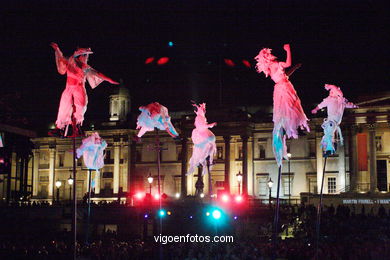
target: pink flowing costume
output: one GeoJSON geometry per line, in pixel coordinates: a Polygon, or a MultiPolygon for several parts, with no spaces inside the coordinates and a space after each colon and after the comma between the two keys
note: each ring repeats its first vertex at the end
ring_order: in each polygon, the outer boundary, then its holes
{"type": "Polygon", "coordinates": [[[64,129],[66,125],[73,123],[71,117],[73,109],[73,104],[75,108],[74,115],[76,123],[82,125],[84,118],[84,113],[86,112],[88,100],[85,86],[85,82],[87,79],[92,89],[93,89],[99,85],[102,81],[107,80],[99,73],[87,64],[78,60],[77,57],[81,55],[86,55],[88,60],[88,55],[93,53],[90,48],[78,48],[71,57],[65,58],[59,48],[55,52],[55,58],[58,72],[62,75],[67,74],[67,80],[65,90],[62,92],[56,124],[57,128],[64,129]]]}
{"type": "Polygon", "coordinates": [[[98,170],[104,167],[104,151],[107,146],[107,145],[106,141],[101,138],[97,132],[95,132],[90,136],[82,140],[82,144],[77,150],[77,158],[83,157],[84,162],[88,169],[98,170]]]}
{"type": "Polygon", "coordinates": [[[338,141],[343,146],[343,139],[341,130],[340,126],[345,108],[356,108],[357,106],[350,102],[345,98],[344,99],[343,94],[340,88],[334,85],[325,84],[325,89],[330,91],[329,96],[322,101],[313,112],[314,114],[319,109],[327,108],[327,113],[328,117],[323,121],[322,127],[324,130],[324,135],[321,141],[321,148],[323,149],[324,155],[330,155],[336,153],[336,145],[338,141]]]}
{"type": "Polygon", "coordinates": [[[273,97],[273,120],[274,124],[273,135],[273,150],[278,166],[281,166],[283,158],[288,159],[287,154],[286,137],[297,139],[298,137],[298,128],[310,130],[307,122],[308,120],[302,108],[300,100],[293,86],[285,72],[286,63],[277,61],[275,56],[271,55],[271,49],[263,48],[255,58],[257,62],[256,68],[259,73],[263,72],[266,76],[270,75],[272,80],[275,81],[273,97]]]}
{"type": "Polygon", "coordinates": [[[162,105],[157,102],[152,103],[145,106],[138,107],[141,112],[137,119],[137,129],[140,129],[137,135],[138,137],[142,137],[146,132],[150,131],[154,131],[154,128],[158,128],[158,129],[167,131],[173,138],[178,137],[179,135],[174,127],[171,122],[171,119],[168,113],[168,109],[162,105]]]}
{"type": "Polygon", "coordinates": [[[199,105],[193,104],[198,110],[194,111],[197,115],[194,124],[196,129],[193,129],[191,138],[193,142],[193,151],[192,156],[189,163],[190,167],[187,173],[187,175],[194,173],[195,168],[201,165],[203,166],[202,175],[205,175],[207,171],[207,158],[209,158],[209,165],[212,165],[213,157],[216,153],[216,140],[215,135],[208,129],[213,127],[217,124],[215,123],[208,124],[207,120],[205,116],[206,110],[206,104],[204,103],[199,105]]]}

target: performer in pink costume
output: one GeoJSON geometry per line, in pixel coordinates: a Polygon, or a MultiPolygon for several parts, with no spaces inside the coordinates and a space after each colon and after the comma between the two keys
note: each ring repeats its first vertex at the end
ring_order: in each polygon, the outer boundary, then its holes
{"type": "Polygon", "coordinates": [[[57,68],[58,72],[62,75],[67,74],[67,78],[66,87],[62,94],[60,102],[56,125],[57,129],[51,135],[63,135],[63,130],[67,125],[72,124],[71,116],[73,112],[79,133],[80,132],[87,106],[87,96],[85,86],[85,82],[87,79],[92,89],[93,89],[99,85],[102,81],[107,81],[112,84],[120,84],[115,81],[95,70],[87,64],[89,55],[93,53],[90,48],[78,48],[71,57],[67,58],[64,57],[61,51],[56,43],[51,43],[51,47],[54,49],[57,68]],[[73,105],[75,110],[73,111],[73,105]]]}
{"type": "Polygon", "coordinates": [[[193,129],[191,138],[194,144],[192,156],[190,160],[190,167],[188,171],[187,175],[192,174],[197,166],[202,165],[203,167],[202,171],[202,175],[205,175],[207,170],[207,158],[209,158],[209,164],[212,165],[213,157],[216,153],[216,140],[215,135],[208,129],[214,127],[217,123],[208,124],[207,120],[205,116],[206,110],[206,104],[204,103],[199,105],[194,104],[192,105],[198,109],[194,111],[196,113],[195,124],[195,129],[193,129]]]}
{"type": "Polygon", "coordinates": [[[106,141],[101,138],[97,132],[94,132],[96,133],[92,133],[89,137],[83,139],[82,141],[82,145],[78,148],[76,152],[77,154],[77,158],[83,157],[84,162],[88,169],[98,170],[104,167],[104,151],[107,146],[107,145],[106,141]]]}
{"type": "Polygon", "coordinates": [[[288,160],[287,154],[286,137],[298,139],[298,134],[297,127],[310,131],[307,121],[308,120],[302,108],[300,100],[293,86],[285,72],[285,68],[291,67],[291,53],[289,44],[285,44],[284,49],[287,54],[286,62],[281,62],[277,61],[276,57],[271,54],[271,49],[263,48],[255,58],[256,62],[257,60],[256,68],[259,73],[263,72],[267,78],[270,74],[272,80],[275,82],[273,98],[274,105],[273,116],[274,127],[273,134],[273,149],[276,160],[279,166],[281,166],[283,157],[288,160]]]}
{"type": "Polygon", "coordinates": [[[345,108],[355,108],[359,107],[350,102],[345,98],[344,99],[341,89],[335,85],[325,84],[325,89],[329,91],[329,96],[322,101],[316,108],[311,111],[314,115],[319,111],[317,110],[327,107],[327,113],[328,117],[324,121],[322,127],[324,130],[324,135],[321,142],[321,147],[324,153],[324,156],[328,156],[336,152],[337,143],[337,139],[339,139],[339,143],[343,146],[343,139],[341,130],[340,125],[345,108]]]}
{"type": "Polygon", "coordinates": [[[136,129],[140,130],[135,138],[138,142],[142,136],[149,131],[154,131],[154,128],[158,128],[158,129],[167,131],[169,135],[176,139],[180,136],[179,135],[172,124],[167,108],[157,102],[152,103],[145,106],[138,107],[141,112],[137,119],[137,125],[136,129]]]}

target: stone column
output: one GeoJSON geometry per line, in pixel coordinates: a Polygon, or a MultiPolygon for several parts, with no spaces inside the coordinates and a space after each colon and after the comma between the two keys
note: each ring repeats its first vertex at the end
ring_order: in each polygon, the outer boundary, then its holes
{"type": "Polygon", "coordinates": [[[34,150],[33,153],[33,194],[31,195],[36,196],[38,195],[39,183],[39,157],[40,155],[39,150],[34,150]]]}
{"type": "Polygon", "coordinates": [[[120,148],[119,144],[114,144],[114,163],[113,182],[113,192],[114,194],[118,194],[119,190],[119,186],[120,182],[119,179],[120,161],[120,148]]]}
{"type": "Polygon", "coordinates": [[[186,175],[187,171],[187,159],[188,154],[187,147],[187,138],[185,137],[183,137],[183,139],[181,143],[182,148],[181,153],[181,196],[182,198],[186,196],[187,196],[187,179],[186,175]]]}
{"type": "Polygon", "coordinates": [[[375,140],[376,132],[376,128],[375,124],[370,124],[369,126],[368,124],[369,140],[369,157],[370,165],[369,163],[370,177],[370,192],[378,192],[377,178],[376,153],[376,147],[375,140]]]}
{"type": "Polygon", "coordinates": [[[357,154],[357,146],[356,133],[357,131],[356,126],[352,125],[348,128],[348,132],[349,152],[349,162],[350,182],[350,191],[352,192],[356,192],[357,188],[358,165],[357,154]]]}
{"type": "Polygon", "coordinates": [[[54,190],[55,186],[54,187],[55,182],[54,177],[55,179],[55,160],[56,152],[55,148],[50,148],[49,153],[49,188],[48,195],[50,199],[51,197],[53,201],[55,200],[54,195],[55,194],[54,190]]]}
{"type": "Polygon", "coordinates": [[[227,193],[230,193],[230,144],[231,136],[224,136],[225,150],[225,162],[224,183],[224,188],[227,193]]]}
{"type": "Polygon", "coordinates": [[[135,188],[135,182],[134,184],[135,179],[136,159],[137,154],[136,147],[136,142],[134,141],[133,140],[130,146],[130,152],[129,150],[130,160],[128,176],[128,192],[133,193],[135,188]]]}
{"type": "Polygon", "coordinates": [[[340,145],[337,152],[338,154],[338,176],[337,180],[338,184],[338,190],[342,192],[345,192],[346,184],[346,176],[345,157],[345,147],[343,144],[341,147],[340,145]]]}
{"type": "Polygon", "coordinates": [[[241,136],[242,142],[242,151],[243,155],[242,162],[242,171],[243,176],[242,187],[242,194],[247,195],[248,193],[248,136],[244,135],[241,136]]]}
{"type": "Polygon", "coordinates": [[[321,132],[317,132],[316,135],[316,157],[317,175],[317,193],[320,194],[321,190],[322,177],[323,173],[323,160],[324,162],[323,156],[323,152],[321,146],[320,147],[322,137],[321,132]]]}

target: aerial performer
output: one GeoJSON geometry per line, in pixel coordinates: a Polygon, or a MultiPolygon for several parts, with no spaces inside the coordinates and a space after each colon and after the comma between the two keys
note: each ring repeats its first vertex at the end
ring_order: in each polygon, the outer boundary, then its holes
{"type": "Polygon", "coordinates": [[[101,138],[97,132],[93,132],[90,136],[83,139],[82,141],[82,145],[78,148],[76,152],[77,154],[77,158],[79,158],[83,155],[83,160],[88,169],[95,170],[99,171],[98,170],[104,167],[104,151],[107,146],[107,145],[106,141],[101,138]]]}
{"type": "Polygon", "coordinates": [[[300,100],[293,86],[288,77],[291,73],[286,74],[285,69],[291,66],[291,53],[289,44],[285,44],[283,47],[287,54],[286,62],[278,61],[275,56],[271,54],[271,49],[263,48],[255,58],[257,62],[256,67],[257,72],[259,73],[263,72],[267,78],[269,75],[275,83],[274,87],[273,100],[274,107],[273,112],[273,120],[274,124],[273,135],[273,150],[278,166],[281,166],[283,158],[288,161],[286,141],[286,137],[297,139],[298,137],[298,128],[305,129],[309,132],[310,130],[307,122],[308,120],[302,108],[300,100]]]}
{"type": "Polygon", "coordinates": [[[138,108],[141,112],[137,119],[137,125],[136,129],[140,129],[138,133],[134,138],[136,141],[140,141],[140,139],[145,133],[150,131],[154,131],[154,128],[158,128],[160,130],[165,130],[169,135],[175,139],[179,139],[179,135],[172,124],[171,119],[168,113],[168,109],[162,105],[157,102],[154,102],[147,105],[148,106],[142,106],[138,108]]]}
{"type": "Polygon", "coordinates": [[[72,112],[76,122],[76,129],[72,129],[80,135],[84,135],[81,128],[84,118],[84,114],[86,111],[88,101],[85,86],[85,82],[87,79],[92,89],[98,86],[101,82],[106,81],[112,84],[119,84],[119,83],[97,71],[87,64],[89,55],[93,53],[90,48],[78,48],[73,55],[68,58],[64,57],[63,54],[56,43],[50,43],[55,52],[55,58],[58,72],[62,75],[66,74],[67,76],[66,86],[61,96],[58,114],[56,122],[56,129],[52,130],[48,135],[55,136],[63,136],[66,134],[64,128],[72,124],[72,112]]]}
{"type": "Polygon", "coordinates": [[[321,141],[321,147],[323,150],[324,157],[334,154],[336,151],[338,142],[343,146],[343,139],[341,130],[340,125],[345,108],[357,108],[358,106],[344,98],[341,89],[335,85],[325,84],[324,88],[329,92],[329,96],[325,99],[311,111],[314,115],[321,109],[326,107],[328,117],[323,121],[322,127],[324,130],[324,135],[321,141]]]}
{"type": "Polygon", "coordinates": [[[195,123],[194,121],[195,128],[193,129],[191,138],[193,142],[193,151],[192,156],[189,163],[190,167],[186,175],[192,174],[197,166],[202,165],[203,167],[202,171],[202,175],[205,175],[207,170],[207,159],[210,165],[212,165],[213,157],[216,153],[216,140],[215,135],[208,129],[214,127],[217,123],[213,123],[209,124],[205,116],[206,110],[206,104],[204,103],[199,105],[195,104],[192,105],[197,109],[193,111],[196,113],[195,123]]]}

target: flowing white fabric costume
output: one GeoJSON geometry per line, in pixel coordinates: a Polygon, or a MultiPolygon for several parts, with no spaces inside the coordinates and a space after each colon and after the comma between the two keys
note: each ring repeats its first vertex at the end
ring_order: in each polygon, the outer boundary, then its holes
{"type": "Polygon", "coordinates": [[[276,60],[276,57],[271,54],[271,49],[263,48],[255,58],[256,62],[257,60],[256,68],[259,73],[263,72],[266,77],[271,76],[271,78],[275,83],[274,87],[273,100],[274,105],[273,114],[274,129],[273,130],[273,151],[278,165],[281,166],[283,158],[288,159],[287,155],[286,138],[298,138],[298,126],[302,129],[304,128],[308,131],[310,131],[309,127],[307,123],[308,120],[302,108],[300,100],[293,86],[285,72],[284,69],[291,66],[291,54],[289,45],[285,43],[284,48],[287,53],[287,57],[286,62],[280,62],[276,60]]]}
{"type": "Polygon", "coordinates": [[[71,116],[73,110],[76,124],[82,125],[84,118],[84,114],[86,111],[88,101],[85,86],[85,82],[87,79],[92,89],[98,86],[101,82],[105,80],[112,84],[119,84],[101,73],[95,70],[87,64],[89,54],[93,53],[90,48],[78,48],[71,57],[67,58],[64,57],[61,51],[56,43],[52,43],[51,45],[55,51],[55,58],[58,72],[62,75],[67,74],[67,80],[65,90],[62,92],[56,124],[57,128],[64,129],[66,125],[72,124],[71,116]],[[73,109],[73,104],[75,108],[75,112],[73,109]]]}
{"type": "Polygon", "coordinates": [[[167,108],[157,102],[155,102],[145,106],[138,107],[141,112],[137,119],[137,129],[140,129],[137,135],[138,138],[142,137],[146,132],[150,131],[154,131],[154,128],[157,128],[161,130],[165,130],[174,138],[178,137],[179,135],[172,124],[167,108]]]}
{"type": "Polygon", "coordinates": [[[333,154],[336,152],[337,145],[337,139],[342,146],[343,144],[343,139],[341,130],[339,126],[340,126],[345,108],[356,108],[358,107],[343,97],[343,94],[340,88],[334,85],[325,84],[325,89],[329,91],[329,96],[322,101],[316,108],[311,111],[314,115],[318,110],[326,107],[328,117],[323,121],[322,127],[324,130],[324,135],[321,141],[321,147],[323,150],[325,156],[333,154]]]}
{"type": "Polygon", "coordinates": [[[97,132],[94,132],[96,133],[92,133],[89,137],[83,139],[82,141],[82,145],[78,148],[76,152],[77,154],[77,158],[83,157],[84,162],[88,169],[98,170],[104,167],[104,151],[107,146],[107,145],[106,141],[101,138],[97,132]]]}
{"type": "Polygon", "coordinates": [[[205,175],[207,171],[207,159],[209,156],[209,164],[212,165],[213,157],[216,153],[216,140],[215,135],[208,129],[215,126],[217,124],[215,123],[208,124],[205,116],[206,110],[206,104],[204,103],[199,105],[193,104],[198,110],[193,111],[196,113],[195,124],[195,129],[193,129],[191,138],[194,144],[192,156],[189,163],[190,167],[186,175],[192,174],[197,166],[202,165],[203,167],[202,171],[202,175],[205,175]]]}

